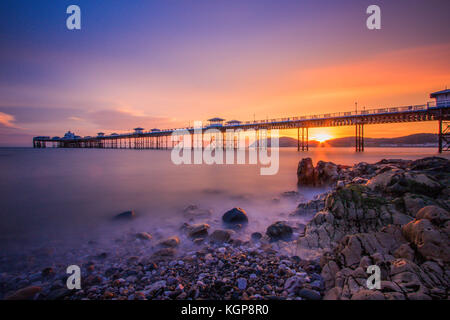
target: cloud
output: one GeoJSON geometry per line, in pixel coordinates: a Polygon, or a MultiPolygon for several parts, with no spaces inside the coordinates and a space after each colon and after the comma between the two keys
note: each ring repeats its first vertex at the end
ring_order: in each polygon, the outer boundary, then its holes
{"type": "Polygon", "coordinates": [[[12,115],[6,113],[0,112],[0,124],[6,127],[15,128],[16,128],[16,125],[14,124],[15,120],[15,117],[12,115]]]}

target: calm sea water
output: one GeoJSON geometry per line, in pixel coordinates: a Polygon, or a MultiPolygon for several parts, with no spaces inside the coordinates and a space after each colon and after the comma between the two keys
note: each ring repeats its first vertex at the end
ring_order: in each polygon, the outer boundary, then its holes
{"type": "Polygon", "coordinates": [[[175,232],[185,220],[181,212],[185,206],[192,204],[211,209],[213,214],[208,223],[219,226],[222,214],[236,205],[244,208],[249,216],[249,231],[263,231],[270,223],[287,216],[301,199],[309,199],[322,190],[304,189],[298,190],[296,185],[296,172],[298,161],[303,157],[310,156],[314,162],[321,160],[350,165],[363,161],[374,162],[384,158],[414,159],[437,155],[436,148],[367,148],[365,152],[356,154],[352,148],[316,148],[306,152],[299,152],[290,148],[282,148],[280,152],[280,166],[278,174],[271,176],[261,176],[258,165],[173,165],[170,159],[170,151],[158,150],[115,150],[49,149],[0,149],[0,250],[22,250],[28,246],[50,242],[64,244],[72,241],[114,236],[128,230],[145,231],[164,235],[175,232]],[[111,218],[119,212],[134,209],[138,219],[125,225],[111,222],[111,218]],[[284,191],[299,190],[300,196],[292,198],[280,196],[284,191]]]}

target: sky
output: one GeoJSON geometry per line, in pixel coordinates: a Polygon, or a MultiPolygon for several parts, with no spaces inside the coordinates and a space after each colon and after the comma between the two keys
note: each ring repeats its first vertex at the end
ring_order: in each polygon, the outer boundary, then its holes
{"type": "MultiPolygon", "coordinates": [[[[0,8],[0,146],[31,146],[31,137],[41,135],[62,136],[68,129],[82,136],[98,133],[127,132],[138,126],[148,129],[186,127],[196,121],[218,116],[227,119],[251,120],[355,110],[355,101],[361,109],[419,104],[430,101],[429,94],[450,85],[450,18],[450,0],[391,0],[387,1],[339,0],[290,1],[276,0],[190,0],[133,1],[103,0],[1,0],[0,8]],[[381,30],[368,30],[366,26],[366,7],[375,3],[381,7],[381,30]],[[81,30],[67,30],[66,25],[66,8],[73,3],[81,8],[81,30]]],[[[370,137],[392,137],[421,132],[437,132],[437,123],[422,123],[368,126],[364,133],[370,137]]],[[[310,136],[327,134],[332,137],[354,136],[354,127],[312,129],[310,136]]],[[[295,136],[296,132],[287,132],[281,134],[295,136]]]]}

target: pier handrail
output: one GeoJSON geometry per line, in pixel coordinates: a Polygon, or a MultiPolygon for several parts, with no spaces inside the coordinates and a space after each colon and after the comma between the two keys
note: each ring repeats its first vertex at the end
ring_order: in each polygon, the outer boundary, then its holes
{"type": "MultiPolygon", "coordinates": [[[[220,127],[232,128],[233,127],[248,126],[264,124],[280,124],[292,122],[296,122],[310,120],[317,120],[337,118],[342,118],[374,115],[403,113],[407,112],[424,111],[431,109],[450,108],[450,100],[443,100],[439,101],[430,101],[425,104],[383,108],[367,109],[339,112],[298,116],[292,117],[274,118],[270,119],[243,121],[239,124],[226,124],[220,127]]],[[[70,138],[73,140],[87,139],[91,138],[100,139],[107,139],[113,137],[117,138],[124,137],[138,136],[143,133],[129,132],[131,133],[125,133],[114,135],[91,137],[80,137],[70,138]]],[[[191,126],[182,128],[162,129],[158,131],[147,131],[142,134],[157,134],[171,132],[178,130],[194,130],[195,128],[191,126]]],[[[46,140],[51,138],[46,136],[41,136],[37,137],[34,137],[34,140],[46,140]]],[[[209,128],[209,126],[205,126],[201,129],[209,128]]]]}

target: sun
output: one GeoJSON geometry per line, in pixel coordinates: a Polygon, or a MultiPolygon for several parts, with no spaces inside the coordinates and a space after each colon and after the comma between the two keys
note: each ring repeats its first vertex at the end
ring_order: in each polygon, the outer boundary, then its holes
{"type": "Polygon", "coordinates": [[[318,133],[311,137],[311,140],[315,140],[321,143],[322,143],[333,138],[331,135],[324,133],[318,133]]]}

